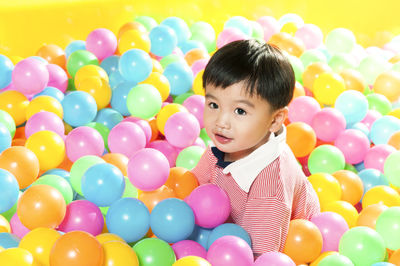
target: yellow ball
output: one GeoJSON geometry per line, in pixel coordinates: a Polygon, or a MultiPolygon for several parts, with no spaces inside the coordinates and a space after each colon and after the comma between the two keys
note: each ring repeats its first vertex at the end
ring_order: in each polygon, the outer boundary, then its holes
{"type": "Polygon", "coordinates": [[[97,234],[96,238],[99,242],[100,244],[104,244],[105,242],[114,241],[119,241],[125,243],[125,241],[119,236],[115,234],[111,233],[102,233],[98,235],[97,234]]]}
{"type": "Polygon", "coordinates": [[[195,94],[200,95],[205,95],[205,92],[203,86],[203,81],[202,81],[204,70],[200,70],[196,75],[193,82],[193,90],[195,94]]]}
{"type": "Polygon", "coordinates": [[[127,30],[119,37],[118,44],[118,50],[120,54],[122,54],[129,50],[134,48],[143,50],[147,53],[149,53],[151,44],[150,39],[147,33],[142,32],[138,30],[127,30]]]}
{"type": "Polygon", "coordinates": [[[356,223],[359,215],[355,207],[349,203],[348,202],[339,200],[340,201],[335,201],[328,204],[322,208],[323,213],[328,211],[337,213],[341,215],[345,220],[350,228],[356,226],[356,223]]]}
{"type": "Polygon", "coordinates": [[[164,101],[168,98],[168,97],[170,93],[170,85],[168,80],[165,76],[160,73],[156,72],[152,72],[147,79],[142,82],[139,83],[144,84],[149,84],[154,86],[160,93],[163,102],[164,101]]]}
{"type": "Polygon", "coordinates": [[[74,83],[76,88],[79,88],[81,82],[85,80],[87,78],[92,76],[104,79],[107,83],[109,82],[109,78],[106,71],[102,68],[100,66],[94,65],[86,65],[82,67],[77,71],[77,72],[74,79],[74,83]]]}
{"type": "Polygon", "coordinates": [[[336,99],[341,93],[345,91],[345,84],[343,78],[339,74],[330,72],[324,72],[319,75],[315,80],[313,86],[313,93],[316,100],[322,104],[329,105],[334,105],[336,99]]]}
{"type": "Polygon", "coordinates": [[[11,228],[9,223],[7,219],[4,216],[0,215],[0,233],[9,233],[11,232],[11,228]]]}
{"type": "Polygon", "coordinates": [[[295,34],[298,29],[298,28],[295,22],[287,22],[289,23],[285,23],[282,27],[280,31],[280,32],[284,32],[288,33],[292,36],[295,36],[295,34]]]}
{"type": "Polygon", "coordinates": [[[159,61],[155,60],[157,59],[152,58],[152,62],[153,66],[152,72],[157,72],[161,74],[162,74],[164,70],[162,66],[159,61]]]}
{"type": "Polygon", "coordinates": [[[29,120],[30,117],[35,114],[41,111],[46,111],[55,113],[58,116],[62,119],[63,119],[63,108],[60,102],[56,99],[50,96],[40,96],[31,100],[26,110],[26,120],[29,120]]]}
{"type": "Polygon", "coordinates": [[[112,91],[107,80],[104,79],[96,76],[90,76],[80,81],[79,86],[75,88],[79,91],[83,91],[89,93],[95,100],[97,105],[97,109],[99,110],[105,108],[110,102],[112,95],[112,91]]]}
{"type": "Polygon", "coordinates": [[[169,117],[178,112],[183,112],[181,111],[187,112],[187,110],[183,105],[175,103],[171,103],[164,106],[159,112],[156,118],[156,122],[158,130],[163,134],[164,134],[164,129],[166,122],[167,121],[169,117]]]}
{"type": "Polygon", "coordinates": [[[387,115],[390,115],[400,119],[400,108],[395,108],[391,110],[387,115]]]}
{"type": "Polygon", "coordinates": [[[383,185],[379,185],[371,188],[364,194],[362,201],[362,207],[363,209],[370,205],[374,204],[379,203],[386,205],[387,207],[400,206],[400,196],[398,192],[394,189],[388,186],[383,185]]]}
{"type": "Polygon", "coordinates": [[[173,266],[211,266],[211,264],[206,260],[200,257],[196,256],[187,256],[181,258],[174,263],[173,266]]]}
{"type": "Polygon", "coordinates": [[[0,93],[0,109],[5,111],[9,113],[13,118],[15,122],[16,126],[23,124],[26,120],[26,114],[27,108],[29,104],[29,101],[25,95],[20,92],[12,90],[8,91],[7,91],[0,93]]]}
{"type": "Polygon", "coordinates": [[[6,250],[0,252],[0,265],[5,266],[35,266],[39,265],[34,261],[34,258],[32,254],[27,250],[22,248],[16,247],[17,248],[12,248],[4,249],[6,250]]]}
{"type": "Polygon", "coordinates": [[[102,245],[104,252],[104,264],[102,265],[110,265],[131,266],[139,266],[139,262],[136,254],[134,250],[127,244],[123,242],[119,241],[109,241],[102,244],[102,245]]]}
{"type": "Polygon", "coordinates": [[[316,192],[319,199],[320,204],[322,208],[327,204],[341,199],[341,195],[342,193],[341,189],[340,184],[336,178],[329,174],[325,173],[317,173],[309,176],[308,179],[311,184],[316,192]]]}
{"type": "Polygon", "coordinates": [[[64,140],[56,133],[52,131],[46,130],[42,130],[44,131],[39,131],[31,135],[27,140],[25,144],[25,147],[32,151],[35,154],[39,161],[40,170],[45,171],[50,169],[55,168],[63,162],[65,155],[65,147],[64,140]]]}
{"type": "Polygon", "coordinates": [[[41,265],[45,266],[49,266],[50,253],[53,246],[56,241],[61,235],[58,231],[50,228],[36,228],[26,234],[21,240],[18,247],[28,250],[33,256],[36,262],[37,262],[41,265]]]}

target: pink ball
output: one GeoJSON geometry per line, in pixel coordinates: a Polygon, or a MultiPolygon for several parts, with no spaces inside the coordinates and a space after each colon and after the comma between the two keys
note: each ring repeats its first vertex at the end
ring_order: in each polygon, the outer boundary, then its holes
{"type": "Polygon", "coordinates": [[[200,59],[196,61],[192,64],[191,68],[193,73],[193,76],[196,76],[198,72],[201,72],[199,71],[204,70],[209,60],[210,59],[200,59]]]}
{"type": "Polygon", "coordinates": [[[231,235],[227,235],[219,238],[213,242],[208,250],[207,255],[207,259],[212,265],[225,266],[239,265],[244,266],[249,266],[253,265],[254,258],[253,253],[251,249],[245,240],[236,236],[231,235]]]}
{"type": "Polygon", "coordinates": [[[177,112],[168,118],[165,124],[164,130],[165,136],[168,142],[172,145],[176,147],[183,148],[192,145],[199,136],[200,132],[200,128],[198,120],[195,116],[188,112],[177,112]]]}
{"type": "Polygon", "coordinates": [[[231,209],[230,200],[228,196],[225,191],[220,188],[216,185],[212,184],[204,184],[196,188],[195,188],[187,198],[186,201],[192,209],[194,213],[195,217],[195,223],[199,226],[206,228],[214,228],[219,225],[225,222],[229,216],[231,209]]]}
{"type": "Polygon", "coordinates": [[[198,146],[204,149],[208,148],[207,147],[204,141],[199,137],[198,137],[193,144],[193,146],[198,146]]]}
{"type": "Polygon", "coordinates": [[[206,259],[207,255],[207,252],[205,248],[200,244],[192,240],[183,240],[175,243],[171,246],[174,251],[177,260],[183,257],[188,256],[197,256],[206,259]]]}
{"type": "Polygon", "coordinates": [[[323,241],[323,245],[321,253],[328,251],[338,251],[339,243],[342,236],[349,228],[347,223],[345,219],[340,215],[334,212],[322,212],[317,214],[312,217],[310,221],[316,225],[320,231],[322,235],[323,241]]]}
{"type": "Polygon", "coordinates": [[[371,110],[368,110],[366,115],[362,121],[360,122],[364,124],[368,127],[369,131],[370,130],[372,125],[378,118],[382,117],[382,115],[379,111],[369,109],[371,110]]]}
{"type": "Polygon", "coordinates": [[[342,113],[338,110],[334,108],[327,107],[317,112],[314,116],[312,120],[311,125],[315,132],[318,139],[328,142],[334,141],[337,137],[346,127],[346,122],[344,117],[342,113]]]}
{"type": "Polygon", "coordinates": [[[49,73],[49,80],[47,86],[51,86],[56,88],[60,90],[60,91],[64,93],[67,89],[68,85],[68,77],[66,72],[59,66],[55,64],[47,64],[46,66],[49,73]]]}
{"type": "Polygon", "coordinates": [[[306,49],[312,49],[317,48],[323,44],[323,34],[320,28],[317,26],[313,24],[305,24],[302,26],[296,31],[295,36],[296,37],[303,41],[304,45],[305,45],[306,49]]]}
{"type": "Polygon", "coordinates": [[[16,212],[12,217],[10,221],[11,232],[20,238],[23,238],[30,230],[22,224],[16,212]]]}
{"type": "Polygon", "coordinates": [[[108,146],[111,152],[116,153],[120,153],[128,157],[128,158],[132,156],[135,152],[144,148],[146,144],[146,138],[145,134],[140,126],[135,123],[129,122],[121,122],[114,126],[111,130],[108,136],[108,146]]]}
{"type": "Polygon", "coordinates": [[[364,159],[364,164],[365,168],[371,168],[376,169],[383,173],[384,171],[384,164],[387,157],[392,153],[396,151],[396,150],[397,149],[390,145],[386,144],[378,144],[368,150],[364,159]]]}
{"type": "Polygon", "coordinates": [[[169,163],[170,167],[175,167],[176,163],[176,159],[179,153],[176,147],[172,146],[168,141],[164,140],[156,140],[151,142],[150,142],[147,147],[148,148],[152,148],[162,152],[167,159],[169,163]]]}
{"type": "Polygon", "coordinates": [[[314,115],[321,110],[320,104],[319,104],[315,98],[308,96],[300,96],[296,98],[292,100],[292,101],[289,105],[288,118],[290,122],[303,122],[309,124],[307,125],[311,125],[314,115]]]}
{"type": "Polygon", "coordinates": [[[193,96],[189,96],[183,103],[183,106],[192,114],[196,117],[199,123],[200,127],[200,128],[204,128],[203,117],[205,102],[205,97],[201,95],[191,95],[193,96]]]}
{"type": "Polygon", "coordinates": [[[256,259],[256,260],[253,265],[254,266],[267,266],[265,265],[272,266],[294,266],[296,265],[290,257],[283,253],[279,252],[266,252],[256,259]]]}
{"type": "Polygon", "coordinates": [[[270,16],[264,16],[260,18],[256,21],[262,26],[264,33],[264,40],[267,41],[271,38],[271,36],[279,32],[280,31],[280,27],[278,22],[274,17],[270,16]]]}
{"type": "Polygon", "coordinates": [[[152,132],[150,124],[147,121],[136,117],[130,116],[131,117],[127,117],[121,122],[132,122],[140,126],[144,133],[146,138],[146,144],[149,143],[150,140],[152,136],[152,132]]]}
{"type": "Polygon", "coordinates": [[[243,32],[236,28],[226,28],[218,35],[217,40],[217,47],[218,49],[229,43],[240,40],[243,40],[248,38],[243,32]]]}
{"type": "Polygon", "coordinates": [[[66,214],[64,219],[60,225],[59,224],[58,230],[66,233],[72,231],[78,230],[87,232],[95,236],[101,233],[103,229],[104,223],[104,219],[102,214],[98,206],[91,202],[87,200],[77,200],[72,202],[67,205],[66,214]]]}
{"type": "Polygon", "coordinates": [[[22,60],[16,64],[12,73],[12,81],[16,89],[22,93],[27,95],[32,94],[36,94],[40,92],[47,86],[49,79],[49,73],[47,69],[46,64],[36,59],[32,58],[27,58],[22,60]]]}
{"type": "Polygon", "coordinates": [[[68,158],[71,162],[74,162],[81,157],[86,155],[90,155],[101,156],[104,151],[104,141],[100,133],[96,129],[89,127],[85,126],[81,126],[72,130],[65,138],[66,154],[68,158]]]}
{"type": "Polygon", "coordinates": [[[103,28],[99,28],[94,30],[87,36],[86,43],[86,49],[91,52],[100,60],[105,58],[114,54],[117,48],[117,39],[113,32],[107,29],[103,28]]]}
{"type": "Polygon", "coordinates": [[[137,188],[144,191],[150,191],[155,190],[159,188],[164,185],[169,175],[169,163],[166,157],[159,151],[155,149],[149,148],[145,148],[139,151],[138,151],[129,159],[128,164],[128,177],[131,183],[137,188]]]}
{"type": "Polygon", "coordinates": [[[52,112],[43,111],[36,113],[29,118],[25,125],[25,132],[26,138],[39,131],[46,130],[52,131],[58,134],[59,136],[64,137],[65,127],[64,129],[64,124],[61,118],[54,113],[52,112]]]}
{"type": "Polygon", "coordinates": [[[347,129],[341,132],[340,132],[338,136],[335,141],[335,146],[341,150],[345,158],[346,163],[353,164],[357,164],[363,161],[368,151],[370,146],[370,142],[368,138],[365,134],[358,130],[354,129],[347,129]]]}

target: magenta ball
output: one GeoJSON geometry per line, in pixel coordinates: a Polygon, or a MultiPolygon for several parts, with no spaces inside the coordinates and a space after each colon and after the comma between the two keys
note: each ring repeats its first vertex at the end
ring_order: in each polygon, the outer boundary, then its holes
{"type": "Polygon", "coordinates": [[[164,134],[168,142],[175,147],[182,148],[190,146],[194,143],[199,136],[200,132],[200,128],[198,120],[195,116],[188,112],[177,112],[168,118],[165,124],[164,130],[164,134]]]}
{"type": "Polygon", "coordinates": [[[64,93],[67,89],[68,85],[68,77],[66,71],[64,70],[59,66],[55,64],[48,64],[46,66],[49,73],[49,80],[47,86],[55,87],[64,93]]]}
{"type": "Polygon", "coordinates": [[[66,150],[66,154],[68,158],[71,162],[75,162],[75,161],[83,156],[87,155],[91,155],[100,156],[104,153],[104,141],[100,133],[96,129],[89,127],[85,126],[81,126],[72,130],[66,137],[65,142],[66,150]]]}
{"type": "Polygon", "coordinates": [[[226,28],[218,35],[217,40],[217,47],[218,49],[224,46],[229,43],[240,40],[243,40],[248,38],[242,31],[236,28],[226,28]]]}
{"type": "Polygon", "coordinates": [[[352,164],[356,164],[361,163],[364,159],[368,151],[370,146],[370,142],[368,138],[364,133],[359,130],[353,129],[347,129],[341,132],[340,132],[334,143],[336,147],[341,150],[345,158],[346,163],[352,164]]]}
{"type": "Polygon", "coordinates": [[[176,163],[176,160],[179,153],[178,149],[170,144],[168,141],[164,140],[156,140],[151,142],[150,142],[147,147],[148,148],[152,148],[162,152],[167,159],[169,163],[170,167],[175,167],[176,163]]]}
{"type": "Polygon", "coordinates": [[[271,38],[271,36],[279,32],[280,31],[280,27],[278,22],[274,17],[270,16],[263,16],[258,19],[257,22],[262,26],[264,34],[264,40],[267,41],[271,38]]]}
{"type": "Polygon", "coordinates": [[[344,131],[346,127],[346,122],[344,117],[342,113],[338,110],[334,108],[327,107],[317,112],[313,117],[311,125],[315,132],[318,139],[329,142],[334,141],[342,131],[344,131]]]}
{"type": "Polygon", "coordinates": [[[200,127],[200,128],[204,128],[203,117],[205,102],[205,97],[201,95],[192,95],[187,98],[183,103],[183,105],[189,112],[195,116],[199,123],[200,127]]]}
{"type": "Polygon", "coordinates": [[[296,265],[290,257],[283,253],[279,252],[266,252],[256,259],[253,266],[267,266],[265,265],[272,266],[294,266],[296,265]]]}
{"type": "Polygon", "coordinates": [[[369,131],[370,130],[372,125],[378,118],[382,117],[382,114],[376,110],[368,110],[366,115],[362,121],[360,122],[364,124],[368,127],[369,131]]]}
{"type": "Polygon", "coordinates": [[[334,212],[322,212],[317,214],[312,217],[310,221],[316,225],[320,231],[323,239],[323,245],[321,253],[328,251],[338,251],[339,243],[342,236],[349,228],[347,223],[345,219],[340,215],[334,212]]]}
{"type": "Polygon", "coordinates": [[[205,67],[207,64],[209,60],[210,59],[200,59],[198,60],[197,60],[193,63],[191,67],[193,74],[193,76],[196,76],[200,71],[205,69],[205,67]]]}
{"type": "Polygon", "coordinates": [[[107,29],[103,28],[98,28],[89,33],[86,39],[86,49],[90,52],[94,54],[99,60],[103,59],[114,54],[117,48],[117,39],[113,32],[107,29]]]}
{"type": "Polygon", "coordinates": [[[148,121],[136,117],[130,116],[131,117],[127,117],[121,122],[132,122],[140,126],[144,133],[146,138],[146,143],[149,143],[151,139],[152,135],[152,132],[150,124],[149,125],[148,121]]]}
{"type": "Polygon", "coordinates": [[[200,244],[195,241],[191,240],[183,240],[175,243],[171,246],[174,251],[177,260],[183,257],[188,256],[195,256],[200,257],[206,259],[207,255],[207,252],[205,248],[200,244]]]}
{"type": "Polygon", "coordinates": [[[30,117],[27,121],[25,125],[25,132],[26,138],[39,131],[46,130],[52,131],[58,134],[59,136],[64,137],[65,127],[64,129],[64,124],[61,118],[53,112],[42,111],[37,113],[36,113],[30,117]]]}
{"type": "Polygon", "coordinates": [[[254,260],[253,253],[251,249],[245,240],[236,236],[231,235],[227,235],[219,238],[212,243],[208,250],[207,255],[207,259],[212,265],[225,266],[239,265],[244,266],[252,266],[254,260]]]}
{"type": "Polygon", "coordinates": [[[292,101],[289,105],[288,118],[290,122],[303,122],[309,124],[307,125],[311,125],[314,115],[321,110],[320,104],[315,99],[315,98],[308,96],[300,96],[296,98],[292,100],[292,101]]]}
{"type": "Polygon", "coordinates": [[[10,220],[10,222],[11,232],[20,238],[23,238],[30,230],[22,224],[17,214],[18,213],[15,213],[10,220]]]}
{"type": "Polygon", "coordinates": [[[133,156],[129,158],[128,165],[128,177],[131,183],[137,188],[144,191],[150,191],[155,190],[159,188],[164,185],[169,175],[169,163],[167,159],[162,152],[155,149],[149,148],[145,148],[136,152],[133,156]]]}
{"type": "Polygon", "coordinates": [[[384,164],[387,157],[392,153],[396,151],[396,150],[397,149],[390,145],[386,144],[378,144],[368,150],[364,159],[364,164],[365,168],[371,168],[376,169],[383,173],[384,171],[384,164]]]}
{"type": "Polygon", "coordinates": [[[40,92],[47,86],[49,79],[49,73],[47,69],[46,64],[34,58],[27,58],[22,60],[16,64],[12,73],[12,82],[16,89],[22,93],[27,95],[36,94],[40,92]]]}
{"type": "Polygon", "coordinates": [[[320,47],[323,43],[323,34],[320,28],[317,26],[313,24],[305,24],[299,28],[298,29],[295,34],[295,38],[296,37],[303,41],[304,45],[305,45],[306,49],[314,49],[320,47]]]}
{"type": "Polygon", "coordinates": [[[87,232],[95,236],[101,233],[103,229],[104,223],[104,219],[102,214],[98,206],[91,202],[87,200],[77,200],[68,204],[66,209],[66,213],[64,219],[57,229],[65,233],[78,230],[87,232]]]}
{"type": "Polygon", "coordinates": [[[191,193],[186,199],[186,201],[192,209],[194,213],[195,217],[195,223],[199,226],[206,228],[214,228],[219,225],[225,222],[229,216],[231,209],[230,200],[228,196],[225,191],[220,188],[216,185],[212,184],[204,184],[194,189],[191,193]]]}
{"type": "Polygon", "coordinates": [[[114,126],[111,130],[108,136],[108,146],[111,152],[116,153],[120,153],[128,157],[128,158],[138,151],[144,148],[146,144],[146,138],[145,134],[140,126],[135,123],[129,122],[121,122],[114,126]]]}

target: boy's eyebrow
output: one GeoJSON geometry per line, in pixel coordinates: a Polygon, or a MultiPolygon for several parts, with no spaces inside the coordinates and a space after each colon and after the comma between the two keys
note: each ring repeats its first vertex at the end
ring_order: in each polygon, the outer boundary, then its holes
{"type": "Polygon", "coordinates": [[[205,98],[209,98],[218,99],[216,97],[209,93],[206,93],[205,96],[205,98]]]}
{"type": "Polygon", "coordinates": [[[251,102],[247,100],[238,100],[235,102],[240,103],[250,106],[249,107],[255,108],[255,105],[251,102]]]}

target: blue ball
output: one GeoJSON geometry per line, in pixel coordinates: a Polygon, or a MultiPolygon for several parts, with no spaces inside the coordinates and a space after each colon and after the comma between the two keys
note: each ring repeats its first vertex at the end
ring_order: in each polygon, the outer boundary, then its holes
{"type": "Polygon", "coordinates": [[[62,92],[58,89],[54,87],[48,86],[47,86],[40,92],[34,95],[32,99],[36,98],[36,97],[45,95],[46,96],[50,96],[54,98],[60,102],[61,103],[64,98],[64,93],[62,92]]]}
{"type": "Polygon", "coordinates": [[[0,89],[2,89],[6,87],[11,83],[12,77],[12,72],[14,68],[14,66],[12,62],[9,58],[5,56],[0,54],[0,89]]]}
{"type": "Polygon", "coordinates": [[[335,108],[339,110],[342,113],[346,120],[346,124],[353,124],[361,121],[366,115],[368,111],[368,101],[364,95],[361,92],[353,90],[345,91],[338,96],[335,102],[335,108]]]}
{"type": "Polygon", "coordinates": [[[399,118],[393,116],[385,115],[375,120],[371,127],[370,132],[370,138],[372,142],[376,145],[381,144],[387,144],[389,139],[393,133],[400,130],[400,119],[397,119],[399,118]]]}
{"type": "Polygon", "coordinates": [[[153,68],[152,60],[148,53],[144,52],[143,50],[137,49],[130,49],[123,54],[120,58],[119,63],[119,69],[120,73],[125,80],[132,82],[138,83],[145,80],[151,73],[153,68]]]}
{"type": "Polygon", "coordinates": [[[96,116],[97,112],[97,105],[94,99],[91,95],[86,92],[82,91],[73,91],[66,95],[65,96],[62,102],[62,105],[64,113],[64,121],[68,124],[74,127],[82,126],[93,121],[96,116]]]}
{"type": "Polygon", "coordinates": [[[122,198],[113,203],[108,210],[106,217],[106,222],[109,232],[115,234],[119,236],[129,243],[137,241],[144,237],[148,231],[150,227],[150,215],[149,211],[142,201],[138,200],[138,199],[126,197],[127,198],[122,198]]]}
{"type": "Polygon", "coordinates": [[[100,163],[92,166],[86,170],[82,177],[81,185],[83,194],[85,198],[100,207],[109,206],[117,200],[121,198],[124,192],[125,188],[125,180],[123,175],[121,171],[115,166],[111,164],[107,163],[100,163]]]}
{"type": "Polygon", "coordinates": [[[14,175],[8,171],[0,168],[0,213],[1,213],[5,212],[12,208],[15,203],[17,202],[19,193],[19,185],[14,175]]]}
{"type": "Polygon", "coordinates": [[[209,229],[205,228],[195,225],[194,229],[192,233],[188,238],[188,240],[192,240],[195,241],[201,245],[206,249],[207,249],[207,244],[210,233],[211,235],[212,229],[209,229]]]}
{"type": "Polygon", "coordinates": [[[109,56],[102,60],[100,67],[102,67],[106,72],[109,76],[113,73],[117,71],[118,71],[119,60],[120,58],[121,57],[114,55],[110,56],[109,56]]]}
{"type": "Polygon", "coordinates": [[[109,84],[112,89],[113,89],[119,85],[120,83],[127,82],[121,74],[119,70],[114,72],[109,75],[109,84]]]}
{"type": "Polygon", "coordinates": [[[193,211],[189,205],[184,201],[180,199],[174,198],[167,198],[158,203],[153,209],[150,216],[150,225],[153,233],[159,238],[169,243],[174,243],[185,239],[190,236],[194,229],[195,224],[195,220],[193,211]]]}
{"type": "Polygon", "coordinates": [[[230,235],[236,236],[241,238],[246,241],[249,245],[251,248],[251,239],[247,231],[240,226],[236,224],[230,223],[226,223],[218,226],[213,229],[208,238],[207,245],[207,250],[208,250],[212,243],[219,238],[223,236],[230,235]]]}
{"type": "Polygon", "coordinates": [[[363,123],[359,122],[358,123],[352,124],[345,128],[350,129],[355,129],[361,131],[363,133],[369,138],[369,134],[370,132],[368,126],[363,123]]]}
{"type": "Polygon", "coordinates": [[[248,21],[245,17],[239,16],[234,16],[227,20],[224,25],[224,29],[229,28],[234,28],[238,29],[248,36],[251,36],[252,34],[252,26],[249,20],[248,21]]]}
{"type": "Polygon", "coordinates": [[[173,29],[168,26],[164,25],[158,25],[151,30],[149,34],[150,41],[151,43],[151,47],[150,51],[155,55],[163,57],[168,55],[171,54],[177,45],[178,41],[177,37],[173,29]]]}
{"type": "Polygon", "coordinates": [[[126,116],[130,116],[130,113],[127,107],[127,97],[131,89],[135,87],[138,84],[134,83],[124,82],[119,84],[113,89],[113,91],[111,101],[110,103],[112,108],[119,112],[121,115],[126,116]]]}
{"type": "Polygon", "coordinates": [[[65,49],[66,56],[67,60],[69,56],[74,52],[78,50],[86,50],[86,42],[82,40],[77,40],[69,43],[65,49]]]}
{"type": "Polygon", "coordinates": [[[203,43],[199,41],[195,40],[188,40],[179,44],[179,48],[182,50],[183,54],[185,54],[191,50],[197,48],[203,49],[204,51],[208,51],[207,50],[203,43]]]}
{"type": "Polygon", "coordinates": [[[193,82],[194,76],[193,78],[193,73],[191,69],[187,64],[179,62],[174,62],[168,65],[167,65],[163,73],[163,74],[168,80],[170,84],[170,94],[173,95],[179,95],[185,93],[191,89],[193,82]]]}
{"type": "Polygon", "coordinates": [[[100,123],[101,124],[105,126],[110,130],[116,125],[123,120],[123,116],[116,110],[109,108],[104,108],[98,111],[96,118],[95,116],[94,122],[100,123]]]}
{"type": "Polygon", "coordinates": [[[5,249],[18,247],[20,240],[15,234],[9,233],[7,233],[3,232],[5,233],[0,233],[0,247],[2,247],[5,249]]]}
{"type": "Polygon", "coordinates": [[[380,171],[376,169],[368,168],[370,169],[366,169],[359,171],[358,175],[362,181],[364,189],[363,196],[370,189],[376,186],[381,185],[385,185],[389,186],[389,182],[387,178],[380,171]]]}
{"type": "Polygon", "coordinates": [[[6,149],[10,147],[11,147],[12,139],[10,132],[6,126],[2,123],[0,121],[0,153],[4,151],[6,149]]]}
{"type": "Polygon", "coordinates": [[[159,24],[167,26],[173,29],[177,37],[177,39],[178,45],[183,42],[189,39],[191,35],[191,33],[188,26],[184,20],[178,17],[168,17],[159,24]]]}

